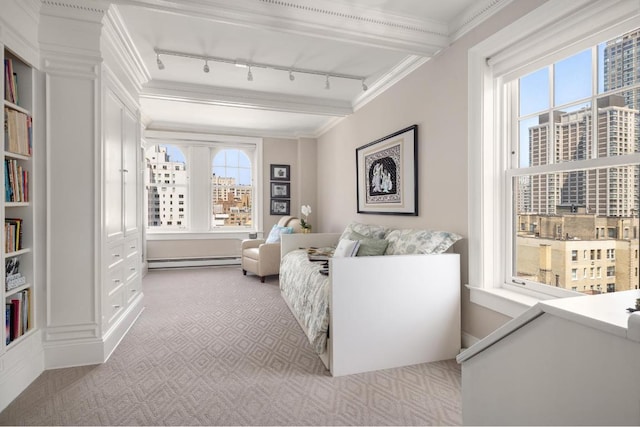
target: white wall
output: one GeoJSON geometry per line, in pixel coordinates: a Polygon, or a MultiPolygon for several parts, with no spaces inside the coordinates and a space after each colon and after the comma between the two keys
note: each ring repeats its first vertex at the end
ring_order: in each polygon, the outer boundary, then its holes
{"type": "MultiPolygon", "coordinates": [[[[455,232],[464,236],[468,235],[467,110],[467,50],[496,31],[543,3],[543,0],[512,2],[484,23],[465,35],[444,51],[324,134],[318,140],[318,205],[317,222],[322,232],[341,232],[350,220],[396,227],[441,229],[455,232]],[[413,124],[418,124],[419,196],[419,217],[356,214],[356,191],[355,148],[385,136],[413,124]]],[[[509,319],[507,317],[471,303],[468,291],[464,288],[462,306],[463,332],[481,339],[509,319]]],[[[461,254],[461,278],[463,284],[468,282],[468,251],[468,243],[464,240],[454,244],[454,251],[461,254]]]]}

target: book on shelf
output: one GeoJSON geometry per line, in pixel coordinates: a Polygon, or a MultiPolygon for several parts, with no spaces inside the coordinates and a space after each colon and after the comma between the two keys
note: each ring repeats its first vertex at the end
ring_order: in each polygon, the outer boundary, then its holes
{"type": "Polygon", "coordinates": [[[12,108],[4,107],[5,131],[5,150],[12,153],[30,156],[32,149],[32,120],[31,116],[20,111],[15,110],[12,108]]]}
{"type": "Polygon", "coordinates": [[[7,335],[6,343],[8,344],[26,333],[31,327],[31,312],[32,306],[31,293],[31,289],[26,289],[12,296],[10,302],[5,305],[6,309],[5,318],[5,327],[7,335]]]}
{"type": "Polygon", "coordinates": [[[22,249],[22,224],[23,220],[19,218],[5,218],[5,253],[15,252],[22,249]]]}
{"type": "Polygon", "coordinates": [[[18,95],[17,86],[18,88],[17,74],[13,70],[13,60],[9,58],[5,58],[4,63],[5,87],[5,100],[6,100],[15,104],[18,104],[18,95]]]}
{"type": "Polygon", "coordinates": [[[16,159],[5,159],[5,202],[29,202],[28,181],[28,177],[29,173],[20,165],[16,159]]]}
{"type": "Polygon", "coordinates": [[[11,307],[12,307],[10,303],[5,303],[5,344],[9,344],[11,341],[11,307]]]}

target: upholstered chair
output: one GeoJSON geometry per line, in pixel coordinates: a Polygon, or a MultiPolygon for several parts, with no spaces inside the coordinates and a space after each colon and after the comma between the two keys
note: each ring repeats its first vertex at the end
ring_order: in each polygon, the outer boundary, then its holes
{"type": "MultiPolygon", "coordinates": [[[[263,284],[266,276],[279,274],[280,264],[280,241],[273,243],[266,243],[266,239],[247,239],[242,241],[241,246],[241,263],[244,276],[249,272],[258,275],[263,284]]],[[[284,216],[279,221],[277,225],[283,227],[292,227],[294,233],[298,233],[302,231],[299,218],[291,216],[284,216]]]]}

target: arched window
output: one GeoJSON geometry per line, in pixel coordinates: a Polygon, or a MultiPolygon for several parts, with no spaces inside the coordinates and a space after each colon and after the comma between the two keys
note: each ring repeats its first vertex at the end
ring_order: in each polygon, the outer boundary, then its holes
{"type": "Polygon", "coordinates": [[[253,220],[254,191],[252,179],[252,168],[250,159],[243,150],[225,148],[214,152],[212,164],[212,228],[229,227],[253,227],[253,220]]]}
{"type": "Polygon", "coordinates": [[[189,216],[188,207],[188,179],[185,156],[181,149],[173,145],[159,145],[148,147],[145,154],[146,163],[147,213],[147,227],[154,230],[173,229],[187,229],[189,216]]]}

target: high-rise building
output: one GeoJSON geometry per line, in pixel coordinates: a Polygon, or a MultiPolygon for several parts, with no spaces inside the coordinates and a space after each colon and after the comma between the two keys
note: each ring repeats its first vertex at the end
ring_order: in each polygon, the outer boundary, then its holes
{"type": "MultiPolygon", "coordinates": [[[[636,110],[626,107],[622,95],[609,95],[598,100],[597,119],[597,137],[594,148],[592,107],[587,107],[571,112],[555,111],[551,124],[548,113],[539,115],[539,125],[529,128],[529,157],[531,166],[549,165],[551,155],[554,163],[590,159],[595,148],[598,157],[614,156],[634,152],[637,142],[636,110]],[[554,149],[550,147],[551,125],[555,139],[554,149]]],[[[625,167],[605,168],[556,174],[544,174],[532,176],[529,187],[520,186],[519,192],[529,192],[531,196],[519,196],[524,199],[531,199],[528,213],[547,214],[555,214],[558,206],[585,207],[588,213],[606,216],[632,216],[638,205],[637,178],[638,166],[623,166],[625,167]]]]}
{"type": "Polygon", "coordinates": [[[155,145],[147,149],[146,154],[149,189],[148,190],[148,227],[174,228],[186,228],[188,216],[187,189],[187,173],[184,162],[172,161],[165,146],[155,145]]]}

